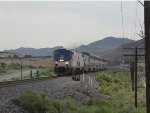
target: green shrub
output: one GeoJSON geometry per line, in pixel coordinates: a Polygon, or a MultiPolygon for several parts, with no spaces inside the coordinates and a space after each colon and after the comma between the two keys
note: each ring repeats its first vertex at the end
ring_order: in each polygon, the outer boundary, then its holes
{"type": "Polygon", "coordinates": [[[109,87],[101,86],[99,89],[100,92],[106,95],[112,95],[112,87],[109,87]]]}
{"type": "Polygon", "coordinates": [[[13,98],[12,101],[15,104],[22,107],[23,108],[28,111],[30,112],[28,113],[70,113],[72,111],[78,111],[76,102],[72,99],[68,98],[63,100],[56,100],[47,98],[44,94],[37,94],[31,91],[28,91],[26,92],[22,95],[18,97],[13,98]]]}
{"type": "Polygon", "coordinates": [[[95,113],[116,113],[113,109],[106,106],[100,106],[102,107],[98,107],[100,108],[96,110],[95,113]]]}
{"type": "Polygon", "coordinates": [[[40,77],[42,75],[46,76],[50,76],[54,75],[54,70],[49,68],[43,70],[39,73],[40,77]]]}
{"type": "Polygon", "coordinates": [[[6,63],[2,62],[0,63],[0,67],[5,68],[6,68],[6,63]]]}
{"type": "Polygon", "coordinates": [[[1,68],[0,66],[0,73],[6,73],[6,69],[5,68],[1,68]]]}
{"type": "Polygon", "coordinates": [[[12,101],[13,103],[17,105],[22,107],[31,113],[45,113],[47,110],[47,105],[48,105],[50,104],[48,100],[44,97],[40,95],[37,95],[36,93],[29,91],[28,91],[22,95],[18,97],[13,98],[12,101]]]}
{"type": "Polygon", "coordinates": [[[76,101],[72,99],[68,98],[67,98],[63,100],[51,99],[47,98],[44,94],[37,94],[33,92],[29,91],[22,95],[11,100],[14,102],[14,103],[22,107],[27,110],[31,113],[146,113],[145,90],[144,88],[140,87],[138,91],[138,108],[137,110],[134,106],[134,92],[132,92],[131,87],[131,83],[129,83],[129,77],[127,76],[122,76],[120,72],[117,72],[113,74],[103,73],[104,74],[98,76],[97,79],[99,83],[99,85],[98,90],[104,94],[109,95],[110,98],[105,99],[101,100],[96,99],[92,99],[86,104],[88,105],[78,105],[76,101]]]}
{"type": "Polygon", "coordinates": [[[101,75],[97,77],[97,80],[100,81],[101,79],[107,81],[105,82],[112,83],[113,82],[113,78],[111,77],[112,76],[106,73],[102,73],[101,75]]]}
{"type": "Polygon", "coordinates": [[[95,113],[89,110],[91,109],[88,109],[88,107],[84,106],[80,106],[82,107],[79,107],[75,113],[95,113]]]}
{"type": "Polygon", "coordinates": [[[23,68],[27,68],[32,69],[37,68],[35,66],[31,65],[23,65],[23,68]]]}
{"type": "Polygon", "coordinates": [[[10,70],[17,70],[21,68],[19,67],[21,67],[19,63],[12,63],[10,64],[6,67],[10,70]]]}
{"type": "MultiPolygon", "coordinates": [[[[126,72],[123,73],[119,71],[116,72],[112,74],[110,73],[101,73],[101,74],[97,76],[97,81],[99,82],[99,86],[98,89],[100,92],[101,93],[111,96],[113,100],[106,100],[101,102],[95,101],[96,102],[90,101],[88,104],[88,105],[93,106],[100,106],[97,113],[108,113],[106,112],[115,113],[146,113],[145,95],[142,94],[146,92],[145,91],[144,86],[143,88],[141,84],[138,84],[138,99],[139,109],[136,109],[134,106],[134,92],[132,92],[132,88],[130,78],[128,73],[126,72]],[[108,108],[108,111],[106,110],[107,111],[104,110],[108,108]]],[[[94,113],[96,113],[95,111],[94,113]]]]}
{"type": "Polygon", "coordinates": [[[12,81],[19,80],[22,78],[20,77],[12,77],[11,79],[12,81]]]}
{"type": "Polygon", "coordinates": [[[114,83],[118,83],[121,84],[121,80],[116,77],[114,77],[114,83]]]}

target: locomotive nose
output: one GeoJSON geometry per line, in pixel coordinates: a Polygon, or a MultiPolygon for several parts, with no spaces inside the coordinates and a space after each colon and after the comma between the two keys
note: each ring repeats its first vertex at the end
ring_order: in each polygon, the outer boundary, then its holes
{"type": "Polygon", "coordinates": [[[62,61],[64,62],[60,61],[62,62],[55,62],[55,66],[66,67],[64,66],[69,66],[70,62],[68,61],[62,61]]]}

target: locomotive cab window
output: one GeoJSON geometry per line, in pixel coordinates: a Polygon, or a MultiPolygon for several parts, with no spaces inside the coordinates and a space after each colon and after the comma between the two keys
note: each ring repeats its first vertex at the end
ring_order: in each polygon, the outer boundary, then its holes
{"type": "Polygon", "coordinates": [[[60,49],[54,52],[54,60],[57,61],[67,61],[71,60],[72,56],[72,53],[68,50],[62,49],[60,49]]]}

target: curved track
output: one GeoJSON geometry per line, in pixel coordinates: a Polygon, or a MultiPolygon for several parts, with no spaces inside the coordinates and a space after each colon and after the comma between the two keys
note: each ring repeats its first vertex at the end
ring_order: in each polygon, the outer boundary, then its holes
{"type": "Polygon", "coordinates": [[[71,78],[75,81],[80,81],[81,78],[79,77],[83,75],[82,74],[76,74],[72,76],[67,75],[69,76],[64,75],[62,76],[57,76],[43,77],[29,79],[19,80],[10,81],[4,82],[0,82],[0,88],[7,87],[15,86],[24,84],[31,83],[35,82],[48,80],[52,79],[56,79],[62,77],[73,77],[71,78]]]}
{"type": "Polygon", "coordinates": [[[60,76],[53,76],[49,77],[44,77],[36,78],[21,80],[9,81],[5,82],[1,82],[0,84],[0,88],[13,86],[20,85],[28,83],[36,82],[41,81],[43,81],[51,79],[55,79],[59,77],[62,77],[60,76]]]}

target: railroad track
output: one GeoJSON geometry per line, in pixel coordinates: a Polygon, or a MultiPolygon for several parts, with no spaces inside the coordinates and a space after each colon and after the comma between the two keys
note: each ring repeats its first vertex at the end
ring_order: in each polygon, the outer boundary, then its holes
{"type": "MultiPolygon", "coordinates": [[[[24,84],[31,83],[35,82],[48,80],[52,79],[56,79],[62,77],[69,77],[70,76],[56,76],[44,77],[36,78],[28,79],[20,80],[10,81],[4,82],[0,82],[0,88],[7,87],[15,86],[24,84]]],[[[82,74],[81,75],[71,76],[74,81],[80,81],[80,77],[82,74]]]]}
{"type": "MultiPolygon", "coordinates": [[[[52,76],[48,77],[44,77],[36,78],[28,79],[20,80],[10,81],[4,82],[0,82],[0,88],[13,86],[20,85],[28,83],[32,83],[35,82],[48,80],[52,79],[56,79],[62,77],[70,77],[68,76],[52,76]]],[[[69,76],[72,77],[74,76],[69,76]]]]}
{"type": "Polygon", "coordinates": [[[44,77],[36,78],[21,80],[9,81],[5,82],[1,82],[0,84],[0,88],[13,86],[20,85],[28,83],[38,82],[39,81],[43,81],[51,79],[56,79],[61,77],[63,76],[52,76],[50,77],[44,77]]]}

